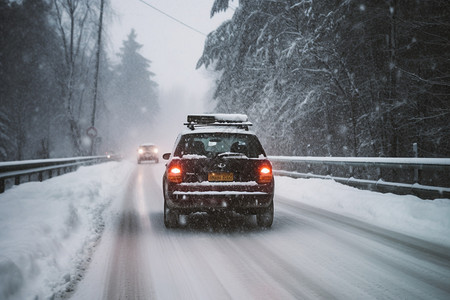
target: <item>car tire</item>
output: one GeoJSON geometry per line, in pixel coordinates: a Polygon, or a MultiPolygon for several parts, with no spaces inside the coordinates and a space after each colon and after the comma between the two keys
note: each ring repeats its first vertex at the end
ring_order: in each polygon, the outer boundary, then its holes
{"type": "Polygon", "coordinates": [[[270,228],[273,222],[274,216],[274,208],[273,201],[272,201],[269,207],[261,213],[257,214],[256,216],[257,224],[259,227],[266,228],[270,228]]]}
{"type": "Polygon", "coordinates": [[[167,206],[166,201],[164,201],[164,223],[166,228],[174,228],[178,227],[178,218],[179,218],[178,214],[167,206]]]}

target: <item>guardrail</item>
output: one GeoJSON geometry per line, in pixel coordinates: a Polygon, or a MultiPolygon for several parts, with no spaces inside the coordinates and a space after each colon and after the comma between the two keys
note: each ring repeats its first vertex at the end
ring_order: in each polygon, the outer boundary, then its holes
{"type": "Polygon", "coordinates": [[[27,182],[33,180],[33,176],[37,177],[37,181],[42,181],[45,179],[52,178],[56,172],[56,176],[62,175],[62,174],[76,170],[80,165],[89,165],[114,160],[121,159],[117,156],[106,155],[104,156],[95,156],[68,158],[52,159],[30,160],[22,161],[0,162],[0,193],[4,193],[6,186],[5,182],[9,179],[14,179],[12,185],[19,185],[23,181],[27,182]]]}
{"type": "Polygon", "coordinates": [[[390,158],[360,157],[301,157],[279,156],[268,156],[274,166],[274,175],[287,176],[297,178],[310,178],[331,179],[341,183],[360,188],[384,192],[390,192],[398,194],[413,194],[423,198],[433,199],[438,198],[450,198],[450,158],[390,158]],[[382,177],[393,178],[402,178],[402,182],[386,181],[382,177]],[[442,186],[429,185],[427,184],[437,182],[442,186]]]}

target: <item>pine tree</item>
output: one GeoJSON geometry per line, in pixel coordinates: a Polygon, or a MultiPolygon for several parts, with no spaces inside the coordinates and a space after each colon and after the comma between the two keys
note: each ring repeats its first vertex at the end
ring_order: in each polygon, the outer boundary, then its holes
{"type": "MultiPolygon", "coordinates": [[[[197,67],[203,66],[220,71],[215,94],[218,111],[238,112],[250,114],[263,140],[267,141],[266,149],[273,154],[353,156],[412,156],[412,142],[418,142],[421,152],[428,156],[446,156],[450,153],[449,122],[449,46],[448,42],[450,5],[445,0],[416,1],[410,0],[339,1],[254,0],[240,2],[232,18],[209,35],[197,67]],[[279,139],[284,141],[280,147],[279,139]]],[[[211,14],[227,9],[229,0],[215,0],[211,14]]]]}
{"type": "Polygon", "coordinates": [[[0,142],[3,146],[0,157],[9,160],[16,160],[36,158],[39,146],[41,140],[49,140],[49,124],[53,122],[54,116],[58,114],[58,107],[56,103],[59,94],[56,82],[55,65],[59,62],[58,49],[56,42],[56,37],[50,21],[51,7],[45,0],[25,0],[20,3],[8,3],[4,1],[0,1],[0,12],[2,23],[0,30],[0,39],[3,46],[0,52],[0,82],[2,82],[0,90],[0,100],[2,107],[0,142]]]}
{"type": "Polygon", "coordinates": [[[120,62],[114,70],[115,75],[114,84],[110,91],[111,93],[109,97],[110,103],[106,103],[110,111],[110,120],[114,125],[120,138],[129,137],[135,139],[143,134],[148,134],[151,130],[151,126],[155,116],[159,109],[157,98],[157,83],[151,79],[156,75],[150,71],[151,61],[142,56],[139,52],[142,47],[136,40],[137,36],[134,30],[132,30],[124,42],[119,54],[120,62]]]}

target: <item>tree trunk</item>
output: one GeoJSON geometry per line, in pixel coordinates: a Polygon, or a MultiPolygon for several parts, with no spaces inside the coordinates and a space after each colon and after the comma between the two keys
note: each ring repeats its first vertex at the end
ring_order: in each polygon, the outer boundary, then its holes
{"type": "MultiPolygon", "coordinates": [[[[95,125],[96,107],[97,103],[98,91],[98,86],[99,72],[100,62],[101,42],[102,32],[103,18],[104,4],[104,0],[101,0],[100,12],[98,32],[97,46],[96,59],[95,76],[94,80],[93,103],[93,107],[91,119],[91,126],[94,127],[95,125]]],[[[94,138],[92,138],[91,143],[90,151],[90,155],[93,155],[94,149],[94,138]]]]}

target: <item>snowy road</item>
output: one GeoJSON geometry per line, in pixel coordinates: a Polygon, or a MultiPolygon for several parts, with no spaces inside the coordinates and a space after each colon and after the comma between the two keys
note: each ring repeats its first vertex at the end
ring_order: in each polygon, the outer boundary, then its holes
{"type": "Polygon", "coordinates": [[[72,299],[332,299],[368,299],[372,298],[393,299],[450,299],[450,252],[448,248],[376,227],[350,218],[293,201],[299,195],[292,195],[290,199],[276,194],[275,201],[275,220],[271,230],[261,230],[256,226],[254,218],[238,216],[217,218],[199,215],[187,219],[188,225],[178,229],[167,230],[163,224],[163,203],[161,185],[163,165],[144,164],[137,166],[128,179],[126,192],[109,210],[102,239],[95,252],[86,275],[77,287],[72,299]]]}

